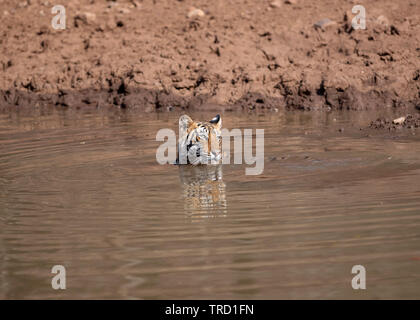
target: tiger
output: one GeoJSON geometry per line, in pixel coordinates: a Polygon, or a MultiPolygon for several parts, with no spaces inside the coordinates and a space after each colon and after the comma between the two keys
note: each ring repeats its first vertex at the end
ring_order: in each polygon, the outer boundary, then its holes
{"type": "Polygon", "coordinates": [[[187,115],[182,115],[179,119],[179,145],[177,164],[205,165],[208,164],[220,164],[222,157],[222,136],[221,132],[222,122],[220,115],[216,115],[214,118],[207,122],[202,122],[194,121],[187,115]]]}

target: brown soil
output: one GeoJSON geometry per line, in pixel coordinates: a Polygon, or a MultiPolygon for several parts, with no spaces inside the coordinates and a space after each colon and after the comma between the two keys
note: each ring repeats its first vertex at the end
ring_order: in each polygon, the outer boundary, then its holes
{"type": "Polygon", "coordinates": [[[412,115],[410,114],[403,118],[406,118],[400,123],[395,121],[395,118],[394,120],[385,118],[386,117],[381,117],[376,120],[371,122],[369,126],[369,128],[374,129],[386,129],[390,131],[392,131],[404,128],[409,129],[415,129],[420,128],[420,114],[416,114],[412,115]]]}
{"type": "Polygon", "coordinates": [[[343,0],[315,1],[303,0],[277,1],[278,6],[270,5],[270,1],[235,0],[229,1],[182,0],[106,1],[92,0],[64,1],[67,12],[67,30],[54,30],[51,25],[53,3],[45,0],[0,0],[0,14],[2,21],[0,28],[0,69],[3,75],[0,80],[0,110],[51,105],[62,107],[129,108],[147,111],[165,111],[179,108],[188,109],[212,108],[276,109],[284,108],[309,110],[330,109],[346,109],[405,108],[413,113],[420,104],[420,3],[416,0],[347,1],[343,0]],[[367,15],[367,30],[353,30],[351,26],[351,8],[356,4],[365,5],[367,15]],[[193,6],[204,11],[205,16],[189,18],[187,14],[193,6]],[[313,25],[326,17],[334,22],[319,29],[313,25]]]}

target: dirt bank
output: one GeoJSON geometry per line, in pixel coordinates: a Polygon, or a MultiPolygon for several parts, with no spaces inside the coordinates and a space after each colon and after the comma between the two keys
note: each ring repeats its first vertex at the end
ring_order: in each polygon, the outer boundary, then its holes
{"type": "Polygon", "coordinates": [[[317,1],[302,0],[284,1],[266,1],[236,0],[228,1],[182,0],[106,1],[92,0],[65,2],[67,18],[65,30],[54,30],[51,25],[53,3],[45,0],[0,1],[0,14],[2,18],[0,37],[0,109],[35,107],[54,105],[59,107],[130,108],[149,112],[173,110],[177,108],[196,109],[214,107],[220,108],[269,109],[284,108],[309,110],[342,109],[407,108],[411,113],[420,107],[420,5],[416,0],[347,1],[343,0],[317,1]],[[351,29],[352,7],[356,4],[365,5],[367,18],[365,31],[351,29]],[[313,26],[324,19],[332,20],[321,27],[313,26]],[[201,9],[192,12],[191,7],[201,9]]]}

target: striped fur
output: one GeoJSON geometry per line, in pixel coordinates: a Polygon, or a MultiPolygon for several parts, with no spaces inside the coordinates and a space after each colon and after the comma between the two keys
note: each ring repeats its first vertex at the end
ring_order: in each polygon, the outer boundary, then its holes
{"type": "Polygon", "coordinates": [[[180,116],[179,123],[180,135],[179,142],[180,150],[185,150],[187,155],[187,164],[197,165],[200,164],[217,164],[221,162],[222,156],[222,151],[221,128],[222,123],[220,115],[218,115],[208,122],[200,122],[194,121],[187,115],[180,116]]]}

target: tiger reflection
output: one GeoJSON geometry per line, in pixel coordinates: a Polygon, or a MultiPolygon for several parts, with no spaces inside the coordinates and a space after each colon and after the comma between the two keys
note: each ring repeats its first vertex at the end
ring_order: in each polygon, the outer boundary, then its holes
{"type": "Polygon", "coordinates": [[[179,171],[180,179],[183,190],[184,206],[185,212],[189,215],[199,215],[203,217],[214,217],[227,214],[226,187],[225,183],[223,182],[222,165],[206,165],[202,166],[179,166],[179,171]]]}

